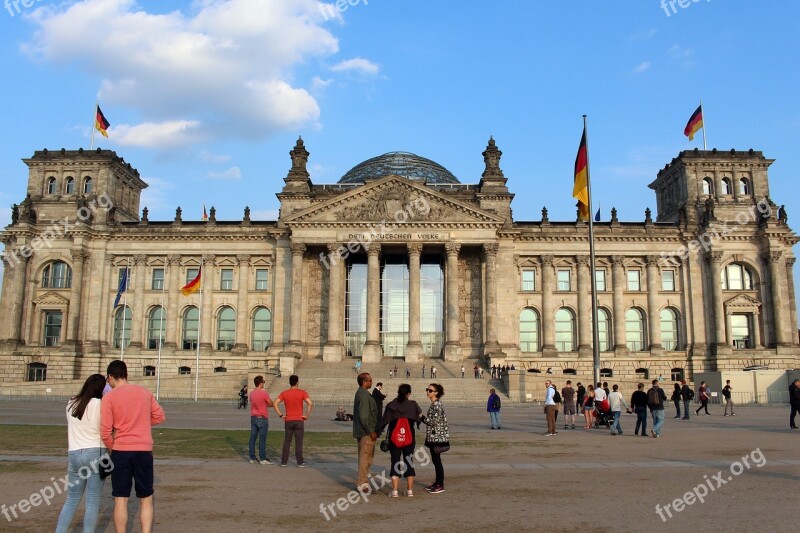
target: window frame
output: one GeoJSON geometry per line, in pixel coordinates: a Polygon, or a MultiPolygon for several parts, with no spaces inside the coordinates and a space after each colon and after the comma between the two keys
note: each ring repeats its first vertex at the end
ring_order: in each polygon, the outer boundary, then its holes
{"type": "Polygon", "coordinates": [[[152,269],[151,282],[151,290],[155,290],[160,291],[164,289],[165,269],[162,267],[155,267],[152,269]],[[156,275],[159,271],[161,275],[160,278],[156,275]]]}
{"type": "Polygon", "coordinates": [[[220,269],[220,290],[225,291],[233,291],[234,273],[233,269],[229,268],[220,269]]]}
{"type": "Polygon", "coordinates": [[[571,276],[572,270],[567,268],[568,269],[558,269],[556,273],[556,288],[557,292],[571,292],[571,276]],[[562,279],[562,275],[566,275],[566,280],[562,279]],[[566,289],[561,287],[566,286],[566,289]]]}
{"type": "Polygon", "coordinates": [[[264,268],[262,269],[255,269],[255,291],[269,291],[269,269],[264,268]],[[260,273],[263,273],[264,279],[259,279],[260,273]]]}
{"type": "Polygon", "coordinates": [[[665,292],[676,292],[675,274],[675,270],[671,269],[666,269],[661,272],[661,290],[665,292]],[[668,288],[667,279],[667,275],[668,273],[671,281],[671,288],[668,288]]]}
{"type": "Polygon", "coordinates": [[[641,270],[635,268],[627,270],[626,275],[626,286],[628,292],[641,292],[641,270]],[[635,279],[631,278],[635,275],[635,279]]]}
{"type": "Polygon", "coordinates": [[[523,268],[520,275],[521,283],[520,290],[524,292],[532,292],[536,290],[536,270],[533,268],[523,268]]]}

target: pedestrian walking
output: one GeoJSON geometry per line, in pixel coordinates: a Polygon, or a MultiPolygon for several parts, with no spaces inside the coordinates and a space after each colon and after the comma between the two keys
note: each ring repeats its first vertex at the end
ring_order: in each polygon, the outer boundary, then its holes
{"type": "Polygon", "coordinates": [[[635,435],[646,436],[647,426],[647,409],[648,405],[647,398],[647,394],[644,390],[644,383],[638,383],[637,390],[632,393],[631,400],[631,407],[636,415],[637,419],[635,427],[635,435]]]}
{"type": "Polygon", "coordinates": [[[501,429],[501,421],[500,417],[501,403],[501,399],[496,393],[495,389],[491,387],[489,397],[487,403],[487,412],[489,413],[491,426],[490,429],[501,429]]]}
{"type": "Polygon", "coordinates": [[[463,380],[465,376],[465,368],[463,364],[462,364],[460,369],[461,371],[461,376],[463,380]]]}
{"type": "Polygon", "coordinates": [[[303,457],[304,423],[309,418],[313,408],[313,404],[307,392],[299,387],[299,378],[296,374],[289,377],[290,388],[280,393],[274,404],[274,409],[285,423],[285,433],[280,466],[285,468],[288,464],[288,459],[293,438],[295,443],[295,456],[297,467],[303,468],[308,466],[303,457]],[[281,412],[280,404],[284,404],[285,413],[281,412]]]}
{"type": "Polygon", "coordinates": [[[622,435],[623,433],[621,422],[622,409],[625,408],[626,412],[630,413],[630,407],[625,403],[623,395],[619,391],[619,386],[615,383],[612,388],[612,391],[609,395],[609,399],[610,409],[614,416],[614,420],[611,429],[611,435],[622,435]]]}
{"type": "Polygon", "coordinates": [[[724,398],[726,403],[724,412],[724,416],[728,416],[728,408],[730,408],[730,416],[735,416],[734,409],[734,403],[732,399],[732,388],[730,384],[730,380],[726,380],[726,384],[722,390],[722,394],[724,398]]]}
{"type": "Polygon", "coordinates": [[[449,437],[449,427],[441,399],[444,394],[444,389],[441,384],[432,383],[426,389],[426,394],[431,402],[426,415],[423,421],[426,425],[426,432],[425,445],[429,450],[435,470],[435,481],[425,489],[430,493],[436,494],[445,492],[444,483],[444,470],[440,455],[450,448],[449,437]]]}
{"type": "Polygon", "coordinates": [[[710,391],[706,385],[705,381],[701,381],[698,393],[699,399],[701,403],[700,407],[694,411],[698,415],[700,410],[705,410],[705,415],[711,415],[708,411],[708,402],[710,398],[710,391]]]}
{"type": "Polygon", "coordinates": [[[790,410],[790,429],[798,429],[795,419],[796,414],[800,411],[800,379],[795,379],[789,387],[790,410]]]}
{"type": "Polygon", "coordinates": [[[653,420],[653,427],[651,431],[652,436],[658,439],[661,435],[661,430],[664,420],[664,402],[666,402],[666,395],[660,387],[657,379],[652,380],[652,381],[652,387],[647,393],[648,406],[651,412],[653,420]]]}

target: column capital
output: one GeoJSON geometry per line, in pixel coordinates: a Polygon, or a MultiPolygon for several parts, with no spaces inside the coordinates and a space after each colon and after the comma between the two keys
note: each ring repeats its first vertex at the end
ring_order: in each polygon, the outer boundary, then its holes
{"type": "Polygon", "coordinates": [[[764,253],[764,258],[767,262],[772,263],[778,263],[783,255],[783,252],[779,250],[771,250],[764,253]]]}
{"type": "Polygon", "coordinates": [[[499,250],[499,244],[495,242],[493,243],[484,243],[482,246],[482,250],[485,257],[493,256],[492,257],[496,256],[499,250]]]}
{"type": "Polygon", "coordinates": [[[409,243],[405,246],[407,246],[407,250],[409,255],[414,255],[418,256],[422,253],[423,245],[420,243],[409,243]]]}
{"type": "Polygon", "coordinates": [[[625,256],[619,255],[613,255],[612,257],[611,255],[611,260],[614,267],[623,267],[624,265],[625,256]]]}
{"type": "Polygon", "coordinates": [[[171,266],[180,265],[181,256],[176,254],[172,254],[174,255],[168,255],[167,258],[167,264],[171,266]]]}
{"type": "Polygon", "coordinates": [[[553,267],[554,257],[553,255],[542,255],[541,258],[541,262],[543,266],[548,267],[553,267]]]}
{"type": "Polygon", "coordinates": [[[648,255],[646,258],[646,263],[648,267],[658,267],[660,260],[660,256],[652,255],[648,255]]]}
{"type": "Polygon", "coordinates": [[[792,269],[795,263],[796,259],[796,257],[787,257],[786,260],[786,266],[788,269],[792,269]]]}
{"type": "Polygon", "coordinates": [[[251,255],[247,254],[240,254],[236,256],[236,261],[237,265],[242,266],[246,266],[250,265],[251,255]]]}
{"type": "Polygon", "coordinates": [[[329,255],[338,255],[339,251],[339,250],[342,245],[341,243],[330,243],[326,245],[326,249],[327,249],[329,255]]]}
{"type": "Polygon", "coordinates": [[[709,251],[704,255],[707,262],[720,264],[723,256],[723,251],[709,251]]]}
{"type": "Polygon", "coordinates": [[[306,249],[306,245],[302,243],[291,243],[290,246],[293,255],[301,255],[305,253],[306,249]]]}
{"type": "Polygon", "coordinates": [[[216,258],[215,254],[205,254],[201,256],[201,261],[202,265],[209,264],[212,266],[214,265],[215,259],[216,258]]]}
{"type": "Polygon", "coordinates": [[[379,257],[381,252],[381,245],[378,243],[370,243],[364,245],[368,256],[372,256],[379,257]]]}
{"type": "Polygon", "coordinates": [[[460,252],[461,245],[460,243],[452,242],[448,242],[445,244],[445,248],[447,255],[456,255],[460,252]]]}
{"type": "Polygon", "coordinates": [[[139,265],[145,263],[147,256],[143,254],[136,254],[132,256],[133,264],[135,265],[139,265]]]}
{"type": "Polygon", "coordinates": [[[576,255],[575,258],[576,258],[576,262],[579,267],[590,267],[591,263],[590,258],[590,256],[586,255],[576,255]]]}
{"type": "Polygon", "coordinates": [[[70,252],[73,262],[78,263],[82,263],[90,257],[91,255],[89,251],[82,249],[71,249],[70,252]]]}

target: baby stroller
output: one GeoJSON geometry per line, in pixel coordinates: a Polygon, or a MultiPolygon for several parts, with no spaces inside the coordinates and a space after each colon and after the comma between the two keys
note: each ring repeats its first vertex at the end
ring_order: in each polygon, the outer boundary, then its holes
{"type": "Polygon", "coordinates": [[[614,420],[614,416],[610,409],[610,405],[607,399],[599,403],[595,403],[594,424],[595,428],[599,428],[602,424],[606,429],[610,429],[614,420]]]}

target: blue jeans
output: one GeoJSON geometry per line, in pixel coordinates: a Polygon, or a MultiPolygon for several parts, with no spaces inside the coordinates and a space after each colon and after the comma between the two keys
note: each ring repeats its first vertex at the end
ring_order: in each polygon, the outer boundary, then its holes
{"type": "Polygon", "coordinates": [[[499,410],[498,412],[493,412],[489,412],[491,427],[500,429],[499,428],[501,427],[501,422],[499,410]]]}
{"type": "Polygon", "coordinates": [[[665,413],[664,409],[655,410],[651,411],[653,419],[653,431],[655,435],[660,435],[661,427],[664,421],[665,413]]]}
{"type": "Polygon", "coordinates": [[[614,433],[615,429],[618,434],[621,435],[623,434],[622,428],[620,422],[621,415],[621,411],[613,411],[614,419],[611,428],[611,432],[614,433]]]}
{"type": "Polygon", "coordinates": [[[68,452],[68,492],[67,499],[58,518],[56,533],[67,533],[77,508],[85,491],[86,497],[83,529],[83,533],[94,533],[98,519],[100,503],[100,497],[104,481],[100,479],[99,474],[100,467],[98,465],[104,448],[88,448],[68,452]]]}
{"type": "Polygon", "coordinates": [[[269,423],[267,418],[251,416],[251,433],[249,443],[249,452],[250,460],[256,460],[255,449],[256,438],[258,437],[259,443],[259,448],[260,460],[266,460],[266,441],[269,423]]]}
{"type": "Polygon", "coordinates": [[[690,419],[689,410],[690,400],[683,400],[684,411],[684,415],[683,418],[686,419],[690,419]]]}
{"type": "Polygon", "coordinates": [[[641,427],[641,435],[646,435],[647,425],[647,407],[636,407],[635,410],[637,416],[637,420],[635,428],[635,434],[639,433],[640,425],[641,427]]]}

